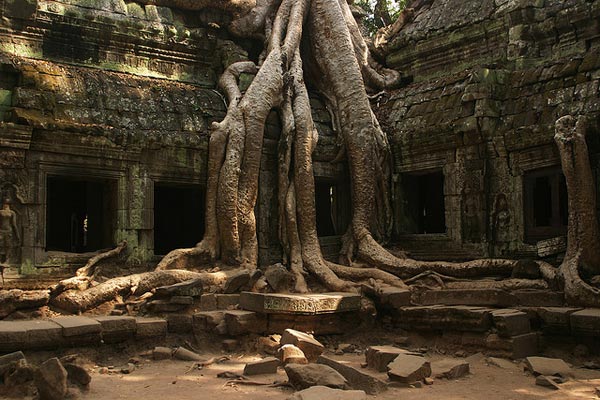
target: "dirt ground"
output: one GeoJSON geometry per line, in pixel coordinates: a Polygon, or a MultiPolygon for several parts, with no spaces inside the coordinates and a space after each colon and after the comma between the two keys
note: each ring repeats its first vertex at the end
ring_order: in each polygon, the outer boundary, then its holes
{"type": "MultiPolygon", "coordinates": [[[[259,356],[238,355],[223,363],[207,367],[202,370],[189,370],[193,362],[177,361],[152,361],[143,359],[136,370],[129,374],[114,373],[101,374],[95,368],[90,389],[83,399],[107,400],[120,399],[141,399],[146,398],[175,400],[196,398],[237,400],[238,399],[258,399],[262,400],[285,399],[293,392],[291,388],[283,387],[253,386],[230,382],[226,379],[217,378],[217,373],[229,371],[241,374],[246,362],[258,360],[259,356]]],[[[382,400],[395,400],[401,398],[408,398],[412,400],[429,399],[484,399],[488,400],[529,399],[589,399],[598,398],[594,387],[600,387],[600,371],[581,369],[574,369],[574,377],[567,382],[561,385],[561,390],[554,390],[535,385],[535,378],[524,371],[521,364],[507,361],[503,367],[489,365],[484,355],[475,355],[470,357],[471,374],[463,378],[452,381],[437,378],[432,385],[419,388],[392,388],[387,392],[375,397],[382,400]]],[[[281,368],[277,375],[264,375],[251,379],[256,382],[269,383],[286,381],[286,374],[281,368]]],[[[364,355],[350,354],[331,357],[359,368],[364,359],[364,355]]],[[[429,359],[435,360],[446,356],[430,354],[429,359]]],[[[386,374],[374,374],[385,380],[386,374]]],[[[204,354],[208,358],[216,354],[204,354]]]]}

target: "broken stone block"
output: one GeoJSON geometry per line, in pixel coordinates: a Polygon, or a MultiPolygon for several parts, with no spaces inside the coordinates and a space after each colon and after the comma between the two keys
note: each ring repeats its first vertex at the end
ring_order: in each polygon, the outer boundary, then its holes
{"type": "Polygon", "coordinates": [[[305,355],[309,362],[315,362],[325,349],[323,345],[312,336],[306,333],[291,329],[286,329],[282,335],[280,341],[280,345],[292,344],[299,348],[305,355]]]}
{"type": "Polygon", "coordinates": [[[154,338],[161,337],[165,337],[167,333],[167,321],[163,319],[153,318],[136,318],[137,329],[136,330],[136,337],[140,339],[154,338]]]}
{"type": "Polygon", "coordinates": [[[401,328],[413,330],[433,330],[456,331],[465,331],[484,332],[490,329],[492,324],[491,309],[483,307],[469,306],[454,306],[432,305],[430,306],[406,307],[399,308],[394,316],[395,321],[401,328]]]}
{"type": "Polygon", "coordinates": [[[267,321],[265,317],[254,312],[239,310],[232,310],[224,312],[224,320],[228,334],[233,336],[242,335],[249,333],[261,333],[266,331],[267,321]]]}
{"type": "Polygon", "coordinates": [[[297,347],[291,344],[287,344],[280,347],[278,353],[278,357],[284,365],[289,364],[308,364],[308,361],[303,352],[297,347]]]}
{"type": "Polygon", "coordinates": [[[217,294],[216,296],[217,310],[225,310],[238,308],[237,307],[240,301],[240,294],[217,294]]]}
{"type": "Polygon", "coordinates": [[[229,277],[226,282],[222,291],[226,294],[232,294],[240,291],[241,288],[247,284],[250,280],[250,273],[244,270],[236,273],[229,277]]]}
{"type": "Polygon", "coordinates": [[[399,354],[405,354],[410,353],[406,350],[402,349],[391,346],[372,346],[367,349],[366,356],[366,362],[369,368],[372,368],[379,372],[386,372],[388,364],[392,362],[399,354]]]}
{"type": "Polygon", "coordinates": [[[531,330],[530,320],[528,314],[514,309],[501,309],[492,311],[492,318],[499,335],[505,337],[509,337],[529,333],[531,330]]]}
{"type": "Polygon", "coordinates": [[[8,372],[1,375],[4,381],[4,386],[10,390],[10,388],[15,388],[26,384],[32,381],[34,377],[35,368],[29,365],[25,359],[19,359],[14,365],[8,372]]]}
{"type": "Polygon", "coordinates": [[[202,295],[200,299],[200,310],[205,311],[212,311],[217,310],[217,299],[215,294],[214,293],[210,293],[208,294],[202,294],[202,295]]]}
{"type": "Polygon", "coordinates": [[[538,353],[538,332],[532,332],[526,334],[514,336],[509,338],[502,338],[496,334],[490,334],[485,339],[485,345],[491,355],[506,356],[515,359],[523,358],[529,356],[534,355],[538,353]]]}
{"type": "Polygon", "coordinates": [[[54,317],[51,320],[62,327],[62,334],[66,341],[71,345],[79,345],[98,344],[101,340],[102,325],[94,319],[81,316],[54,317]]]}
{"type": "Polygon", "coordinates": [[[372,395],[376,395],[385,391],[388,389],[387,384],[379,379],[350,366],[321,355],[316,362],[326,365],[332,368],[342,375],[348,382],[352,388],[364,391],[366,393],[372,395]]]}
{"type": "Polygon", "coordinates": [[[280,343],[279,341],[282,336],[276,335],[271,335],[267,337],[258,337],[256,346],[258,352],[273,355],[277,354],[277,350],[279,349],[280,343]],[[276,339],[275,336],[279,336],[276,339]]]}
{"type": "Polygon", "coordinates": [[[100,323],[102,327],[102,340],[106,343],[115,343],[125,341],[132,338],[136,335],[137,327],[136,319],[134,317],[122,316],[103,316],[93,318],[100,323]]]}
{"type": "Polygon", "coordinates": [[[280,364],[280,360],[273,357],[269,357],[258,361],[246,364],[243,374],[245,375],[249,375],[272,374],[277,373],[277,369],[280,364]]]}
{"type": "Polygon", "coordinates": [[[388,366],[388,375],[391,380],[409,384],[414,382],[421,381],[426,377],[430,377],[432,372],[430,362],[423,357],[404,354],[399,354],[388,366]]]}
{"type": "Polygon", "coordinates": [[[152,352],[152,356],[154,360],[160,360],[171,359],[173,353],[171,349],[166,347],[162,347],[158,346],[160,347],[155,347],[152,352]]]}
{"type": "Polygon", "coordinates": [[[461,360],[445,359],[443,360],[435,361],[431,363],[432,376],[435,378],[445,378],[450,380],[454,379],[458,379],[470,373],[470,366],[468,362],[461,360]]]}
{"type": "Polygon", "coordinates": [[[51,358],[40,365],[40,367],[34,372],[34,379],[38,392],[39,400],[62,400],[66,397],[67,391],[67,372],[58,359],[59,358],[51,358]]]}
{"type": "Polygon", "coordinates": [[[193,279],[191,280],[185,281],[177,284],[159,287],[155,289],[155,296],[160,297],[181,296],[198,297],[202,295],[203,291],[203,287],[201,279],[193,279]]]}
{"type": "Polygon", "coordinates": [[[339,389],[348,389],[349,387],[348,383],[342,375],[329,366],[321,364],[309,364],[305,365],[297,364],[289,364],[284,367],[290,383],[296,390],[301,390],[313,386],[324,386],[339,389]]]}
{"type": "Polygon", "coordinates": [[[323,386],[314,386],[307,389],[297,392],[287,399],[290,400],[366,400],[367,396],[365,392],[358,390],[346,390],[334,389],[323,386]]]}
{"type": "Polygon", "coordinates": [[[433,290],[425,292],[421,297],[421,303],[425,305],[455,305],[478,306],[498,306],[502,307],[513,306],[517,304],[517,299],[509,293],[503,290],[495,289],[446,289],[442,290],[433,290]]]}
{"type": "Polygon", "coordinates": [[[193,319],[192,315],[184,314],[170,314],[166,317],[168,328],[169,333],[181,333],[183,334],[192,332],[192,327],[193,319]]]}
{"type": "Polygon", "coordinates": [[[597,337],[600,336],[600,309],[595,309],[587,308],[570,314],[570,322],[572,334],[582,336],[593,336],[597,337]]]}
{"type": "Polygon", "coordinates": [[[1,356],[0,357],[0,377],[4,376],[5,373],[11,369],[21,360],[26,360],[24,353],[22,351],[18,351],[1,356]]]}
{"type": "Polygon", "coordinates": [[[561,359],[532,356],[525,359],[525,368],[537,377],[537,375],[556,376],[567,377],[572,375],[572,371],[569,365],[561,359]]]}
{"type": "Polygon", "coordinates": [[[79,365],[72,363],[64,363],[63,366],[67,372],[67,377],[68,381],[75,384],[83,387],[87,387],[90,383],[92,379],[90,374],[85,368],[79,365]]]}
{"type": "Polygon", "coordinates": [[[571,335],[570,315],[582,309],[578,308],[558,307],[540,307],[537,311],[538,316],[539,316],[544,334],[551,335],[571,335]]]}
{"type": "Polygon", "coordinates": [[[193,315],[193,324],[192,328],[194,333],[199,333],[205,331],[214,331],[219,324],[224,321],[224,311],[203,311],[193,315]]]}
{"type": "Polygon", "coordinates": [[[550,388],[554,390],[558,390],[560,389],[559,384],[564,383],[564,379],[562,377],[556,376],[552,376],[538,375],[535,380],[536,385],[550,388]]]}
{"type": "Polygon", "coordinates": [[[389,306],[393,308],[399,308],[405,306],[409,306],[411,303],[411,294],[410,290],[396,287],[392,286],[388,286],[381,289],[378,293],[379,301],[382,303],[380,304],[389,306]]]}
{"type": "Polygon", "coordinates": [[[508,360],[507,360],[500,358],[492,357],[488,357],[486,360],[488,364],[499,368],[508,369],[513,369],[516,367],[514,363],[508,360]]]}
{"type": "Polygon", "coordinates": [[[247,310],[265,313],[312,314],[321,314],[336,313],[348,311],[359,311],[361,302],[361,296],[357,294],[347,293],[333,293],[311,294],[302,295],[298,294],[261,293],[247,292],[242,292],[240,296],[240,308],[247,310]]]}
{"type": "Polygon", "coordinates": [[[186,361],[202,361],[203,359],[200,355],[194,352],[189,350],[182,347],[179,347],[175,349],[175,350],[172,354],[173,358],[186,361]]]}
{"type": "Polygon", "coordinates": [[[269,285],[273,288],[274,292],[283,293],[289,292],[293,282],[293,275],[281,264],[276,264],[267,267],[265,271],[264,276],[269,285]]]}

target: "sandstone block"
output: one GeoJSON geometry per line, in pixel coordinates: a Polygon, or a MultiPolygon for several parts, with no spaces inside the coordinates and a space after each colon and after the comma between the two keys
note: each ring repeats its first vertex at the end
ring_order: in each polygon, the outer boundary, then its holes
{"type": "Polygon", "coordinates": [[[433,290],[425,292],[421,298],[421,303],[425,305],[434,305],[438,304],[447,305],[488,306],[499,306],[503,307],[516,305],[517,299],[506,291],[494,289],[449,289],[445,290],[433,290]]]}
{"type": "Polygon", "coordinates": [[[136,337],[142,339],[148,338],[165,337],[167,333],[167,321],[163,319],[149,318],[136,318],[137,329],[136,330],[136,337]]]}
{"type": "Polygon", "coordinates": [[[286,329],[282,335],[280,341],[280,345],[291,344],[302,350],[309,362],[314,362],[324,352],[324,346],[311,335],[306,333],[291,329],[286,329]]]}
{"type": "Polygon", "coordinates": [[[492,311],[492,316],[494,324],[500,336],[509,337],[529,333],[531,330],[530,320],[528,314],[514,309],[501,309],[492,311]]]}
{"type": "Polygon", "coordinates": [[[575,312],[581,310],[580,308],[556,307],[541,307],[536,311],[540,319],[544,333],[550,335],[570,335],[571,331],[570,316],[575,312]]]}
{"type": "Polygon", "coordinates": [[[292,386],[298,390],[305,389],[314,386],[324,386],[339,389],[348,389],[349,387],[348,383],[344,377],[332,368],[326,365],[320,364],[309,364],[305,365],[297,364],[289,364],[285,366],[285,370],[292,386]]]}
{"type": "Polygon", "coordinates": [[[168,328],[169,333],[188,333],[192,332],[193,316],[186,314],[170,314],[166,317],[168,328]]]}
{"type": "Polygon", "coordinates": [[[288,345],[284,345],[279,348],[278,353],[278,357],[284,365],[291,364],[308,364],[308,361],[304,354],[300,349],[293,345],[289,344],[288,345]]]}
{"type": "Polygon", "coordinates": [[[10,352],[25,349],[27,329],[17,321],[0,321],[0,352],[10,352]]]}
{"type": "Polygon", "coordinates": [[[326,365],[332,368],[342,375],[353,389],[361,390],[370,395],[376,395],[385,391],[389,388],[386,383],[377,378],[352,367],[324,356],[320,356],[317,361],[320,364],[326,365]]]}
{"type": "Polygon", "coordinates": [[[557,376],[566,377],[572,376],[573,373],[569,365],[561,359],[548,358],[544,357],[537,357],[527,357],[525,360],[525,368],[535,375],[557,376]]]}
{"type": "Polygon", "coordinates": [[[443,360],[435,361],[431,363],[432,376],[435,378],[458,379],[470,373],[470,367],[469,363],[463,360],[445,359],[443,360]]]}
{"type": "Polygon", "coordinates": [[[360,310],[360,295],[348,293],[330,293],[301,295],[291,294],[261,293],[242,292],[240,296],[240,308],[247,310],[263,313],[315,314],[322,314],[360,310]]]}
{"type": "Polygon", "coordinates": [[[34,379],[38,392],[39,400],[62,400],[66,397],[67,391],[67,372],[60,362],[57,358],[52,358],[41,364],[34,374],[34,379]]]}
{"type": "Polygon", "coordinates": [[[254,312],[238,310],[232,310],[224,312],[224,319],[228,334],[235,336],[250,333],[261,333],[266,331],[267,321],[265,317],[254,312]]]}
{"type": "Polygon", "coordinates": [[[366,354],[366,362],[369,368],[372,368],[380,372],[386,372],[387,370],[388,364],[392,362],[397,356],[401,354],[405,354],[410,353],[406,350],[391,346],[372,346],[367,349],[366,354]]]}
{"type": "Polygon", "coordinates": [[[194,333],[199,333],[203,331],[213,331],[224,319],[224,311],[203,311],[193,315],[193,321],[192,321],[194,333]]]}
{"type": "Polygon", "coordinates": [[[171,359],[173,351],[169,348],[165,347],[162,347],[158,346],[160,347],[155,347],[152,352],[152,356],[154,360],[158,360],[171,359]]]}
{"type": "Polygon", "coordinates": [[[274,357],[269,357],[262,360],[246,364],[243,374],[245,375],[249,375],[272,374],[277,373],[277,369],[280,364],[280,360],[274,357]]]}
{"type": "Polygon", "coordinates": [[[240,301],[240,294],[216,294],[216,302],[217,310],[226,310],[236,308],[240,301]]]}
{"type": "Polygon", "coordinates": [[[66,317],[60,317],[52,318],[51,320],[62,327],[62,334],[68,344],[75,346],[82,345],[97,344],[101,342],[101,337],[102,325],[94,319],[81,316],[68,316],[66,317]]]}
{"type": "Polygon", "coordinates": [[[182,296],[197,297],[201,296],[203,292],[203,288],[202,281],[198,279],[191,280],[172,285],[156,288],[155,293],[156,297],[178,296],[182,296]]]}
{"type": "Polygon", "coordinates": [[[431,306],[405,307],[398,309],[394,318],[399,326],[406,329],[419,330],[469,331],[484,332],[488,330],[492,325],[491,310],[487,308],[474,306],[455,306],[433,305],[431,306]]]}
{"type": "Polygon", "coordinates": [[[307,389],[297,392],[287,399],[290,400],[366,400],[367,396],[365,392],[358,390],[346,390],[334,389],[323,386],[314,386],[307,389]]]}
{"type": "Polygon", "coordinates": [[[587,308],[570,314],[570,320],[571,330],[573,335],[588,336],[592,336],[596,337],[600,336],[600,309],[587,308]]]}
{"type": "Polygon", "coordinates": [[[51,321],[45,320],[30,320],[26,321],[17,321],[27,331],[25,348],[30,349],[53,349],[61,346],[65,344],[65,340],[64,340],[61,326],[51,321]]]}
{"type": "Polygon", "coordinates": [[[423,357],[405,354],[399,354],[388,366],[388,375],[391,380],[409,384],[414,382],[421,381],[425,378],[431,376],[431,366],[429,361],[423,357]]]}
{"type": "Polygon", "coordinates": [[[137,323],[135,317],[123,316],[103,316],[94,318],[96,321],[100,322],[102,329],[102,338],[105,343],[113,343],[125,341],[134,337],[137,330],[137,323]]]}
{"type": "Polygon", "coordinates": [[[501,338],[499,335],[493,334],[488,335],[485,339],[485,345],[491,355],[507,356],[513,359],[518,359],[537,354],[538,352],[538,332],[532,332],[526,334],[514,336],[510,338],[501,338]]]}

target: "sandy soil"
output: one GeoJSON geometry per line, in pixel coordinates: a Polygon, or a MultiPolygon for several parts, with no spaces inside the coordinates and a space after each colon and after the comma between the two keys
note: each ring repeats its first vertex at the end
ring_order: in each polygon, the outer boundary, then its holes
{"type": "MultiPolygon", "coordinates": [[[[110,400],[114,399],[142,399],[146,397],[174,400],[195,398],[200,399],[285,399],[293,392],[290,388],[244,385],[215,377],[220,372],[229,371],[241,374],[246,362],[260,359],[256,356],[237,356],[224,363],[207,367],[202,370],[190,370],[191,362],[177,361],[156,361],[144,360],[133,373],[126,375],[118,373],[100,374],[95,370],[90,391],[84,395],[84,399],[110,400]]],[[[600,387],[600,371],[576,369],[574,378],[561,385],[562,389],[557,391],[535,385],[535,378],[523,371],[522,365],[509,362],[504,368],[488,364],[484,356],[474,356],[469,359],[472,373],[468,376],[454,381],[439,379],[435,380],[433,385],[420,388],[393,388],[375,398],[383,400],[396,400],[402,398],[408,398],[412,400],[429,399],[484,399],[488,400],[529,399],[585,399],[598,398],[595,393],[595,387],[600,387]]],[[[277,375],[264,375],[253,378],[254,381],[269,383],[286,380],[285,372],[281,368],[277,375]]],[[[365,360],[363,355],[353,355],[334,356],[337,360],[345,362],[357,367],[365,360]]],[[[429,356],[433,360],[445,357],[440,355],[429,356]]],[[[382,379],[386,378],[385,374],[378,374],[382,379]]],[[[206,354],[207,358],[214,354],[206,354]]]]}

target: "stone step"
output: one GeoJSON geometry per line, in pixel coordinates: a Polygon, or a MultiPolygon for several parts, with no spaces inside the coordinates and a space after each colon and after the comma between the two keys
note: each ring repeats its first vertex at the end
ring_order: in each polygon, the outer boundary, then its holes
{"type": "Polygon", "coordinates": [[[242,292],[240,296],[240,308],[245,310],[268,314],[286,314],[309,315],[325,314],[355,311],[360,310],[361,298],[360,294],[347,293],[295,294],[258,293],[248,292],[242,292]]]}
{"type": "Polygon", "coordinates": [[[438,305],[436,304],[449,305],[480,306],[493,306],[508,307],[516,305],[518,302],[516,297],[508,292],[503,290],[493,289],[447,289],[443,290],[431,290],[423,293],[420,299],[420,304],[427,305],[438,305]]]}
{"type": "Polygon", "coordinates": [[[455,305],[451,306],[439,305],[422,306],[402,307],[398,309],[392,317],[396,325],[404,329],[411,330],[422,330],[431,331],[444,330],[467,331],[485,332],[492,327],[492,309],[483,307],[455,305]]]}
{"type": "Polygon", "coordinates": [[[44,320],[34,320],[0,321],[0,352],[11,352],[23,350],[50,350],[66,346],[97,345],[103,342],[108,343],[116,343],[134,339],[140,340],[147,339],[157,339],[164,338],[167,333],[167,322],[162,319],[136,318],[124,316],[95,317],[91,318],[80,316],[65,316],[44,320]]]}

